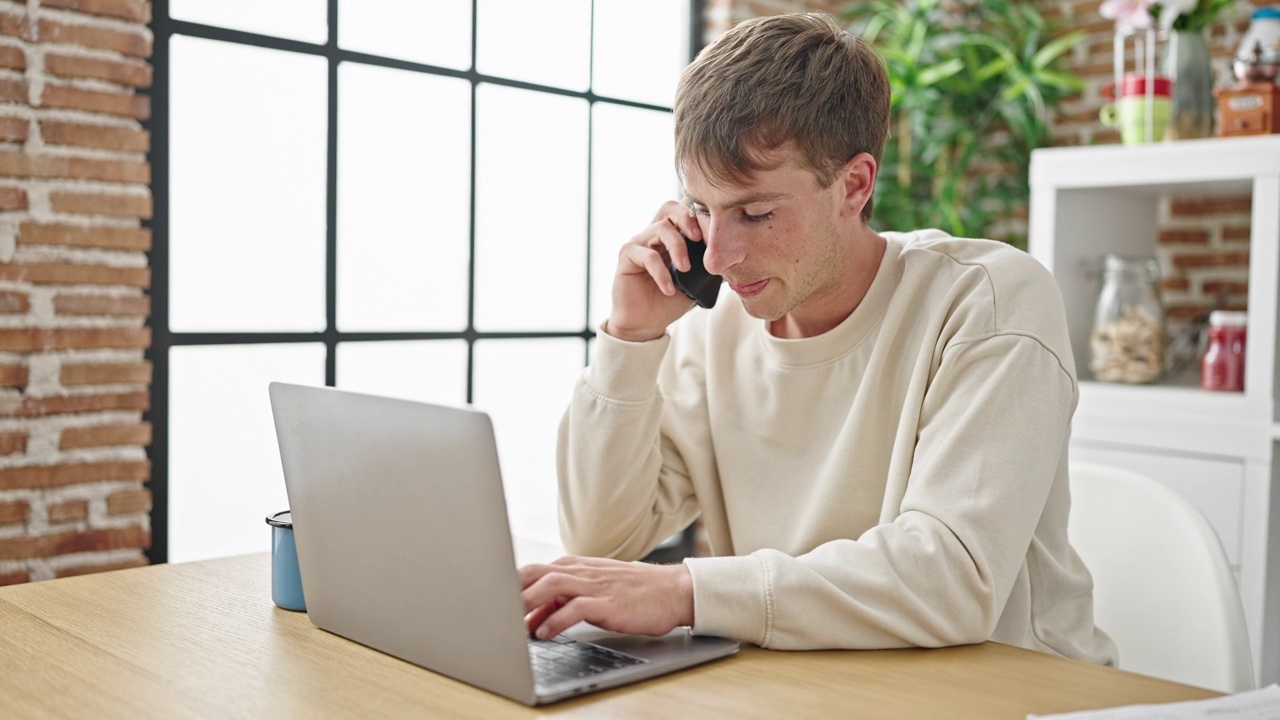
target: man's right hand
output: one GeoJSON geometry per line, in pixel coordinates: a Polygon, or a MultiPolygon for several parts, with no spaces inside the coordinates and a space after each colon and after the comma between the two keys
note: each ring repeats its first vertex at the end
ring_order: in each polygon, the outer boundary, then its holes
{"type": "Polygon", "coordinates": [[[650,226],[621,247],[612,295],[612,310],[604,330],[610,335],[626,341],[641,342],[656,339],[664,334],[668,326],[691,309],[694,303],[675,287],[667,266],[669,258],[679,270],[689,270],[689,260],[682,232],[691,239],[701,241],[702,231],[688,206],[669,200],[659,210],[650,226]]]}

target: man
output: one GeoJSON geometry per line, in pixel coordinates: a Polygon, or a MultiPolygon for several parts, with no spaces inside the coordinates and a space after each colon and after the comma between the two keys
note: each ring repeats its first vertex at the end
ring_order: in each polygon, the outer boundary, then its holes
{"type": "Polygon", "coordinates": [[[993,640],[1101,663],[1114,662],[1114,644],[1093,625],[1090,575],[1067,543],[1067,442],[1078,391],[1060,297],[1051,276],[1030,257],[998,242],[954,239],[934,230],[878,234],[869,227],[873,190],[889,120],[889,86],[879,55],[826,16],[798,13],[743,22],[701,53],[681,80],[675,104],[676,160],[690,206],[669,203],[620,253],[611,311],[562,424],[559,445],[562,533],[567,549],[583,555],[521,569],[530,630],[544,638],[582,620],[619,631],[658,634],[678,626],[778,649],[929,647],[993,640]],[[705,266],[730,286],[712,311],[694,310],[672,283],[665,260],[689,268],[682,233],[705,243],[705,266]],[[661,567],[632,561],[700,516],[714,556],[661,567]]]}

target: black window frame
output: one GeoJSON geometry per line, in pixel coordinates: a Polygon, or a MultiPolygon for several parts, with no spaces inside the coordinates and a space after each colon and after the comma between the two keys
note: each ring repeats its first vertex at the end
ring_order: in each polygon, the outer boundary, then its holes
{"type": "MultiPolygon", "coordinates": [[[[586,264],[587,274],[584,323],[580,330],[557,332],[482,332],[475,330],[475,122],[476,85],[485,83],[588,100],[589,108],[600,102],[642,109],[670,112],[672,108],[599,95],[590,90],[582,92],[479,74],[473,68],[464,71],[341,49],[338,45],[339,0],[327,0],[328,38],[322,45],[179,20],[170,17],[169,0],[154,0],[152,29],[154,36],[153,56],[152,115],[144,124],[151,136],[153,215],[147,225],[154,237],[148,260],[152,273],[150,326],[153,340],[145,358],[153,365],[150,407],[143,417],[153,425],[152,441],[149,447],[152,544],[147,554],[150,563],[167,563],[169,538],[169,355],[172,348],[186,346],[297,343],[323,343],[326,349],[325,385],[336,385],[338,343],[401,340],[466,340],[468,350],[466,402],[473,401],[474,351],[476,340],[505,339],[580,338],[583,342],[585,364],[589,340],[596,336],[591,324],[591,236],[588,222],[586,264]],[[326,161],[326,329],[319,332],[173,332],[169,330],[169,135],[170,40],[175,34],[326,58],[328,77],[326,161]],[[468,80],[471,87],[471,174],[467,327],[459,332],[349,332],[337,330],[337,274],[338,68],[341,61],[468,80]]],[[[690,23],[688,43],[690,60],[701,50],[705,28],[705,0],[689,0],[690,23]]],[[[472,3],[472,58],[476,50],[478,1],[472,3]]],[[[591,148],[589,144],[587,215],[591,213],[590,180],[591,148]]]]}

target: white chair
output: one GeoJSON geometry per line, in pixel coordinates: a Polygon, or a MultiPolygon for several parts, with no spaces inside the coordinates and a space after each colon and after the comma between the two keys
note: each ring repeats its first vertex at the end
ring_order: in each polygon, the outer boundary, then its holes
{"type": "Polygon", "coordinates": [[[1176,491],[1145,475],[1109,466],[1073,462],[1070,467],[1072,503],[1069,524],[1069,539],[1094,578],[1095,623],[1116,641],[1119,668],[1228,693],[1255,688],[1255,681],[1244,616],[1235,578],[1216,532],[1200,512],[1176,491]]]}

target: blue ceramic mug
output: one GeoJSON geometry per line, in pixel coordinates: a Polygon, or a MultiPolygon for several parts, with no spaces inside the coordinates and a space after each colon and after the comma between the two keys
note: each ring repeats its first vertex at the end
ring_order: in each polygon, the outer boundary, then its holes
{"type": "Polygon", "coordinates": [[[287,610],[306,611],[305,600],[298,562],[290,510],[286,510],[266,517],[266,521],[272,528],[272,599],[276,605],[287,610]]]}

